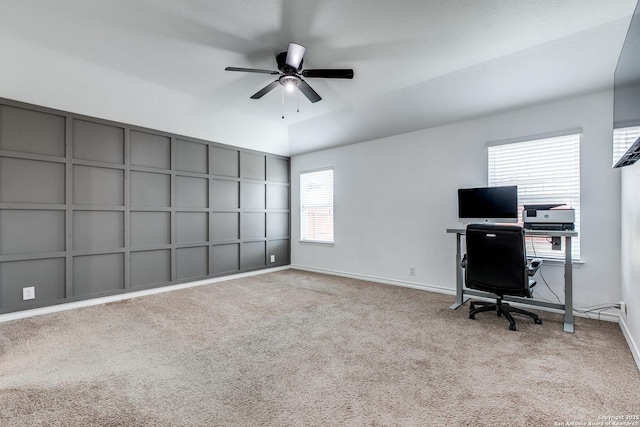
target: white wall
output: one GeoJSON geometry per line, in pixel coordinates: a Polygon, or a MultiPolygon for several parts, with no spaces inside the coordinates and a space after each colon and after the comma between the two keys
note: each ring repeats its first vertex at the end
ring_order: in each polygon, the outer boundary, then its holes
{"type": "Polygon", "coordinates": [[[0,97],[61,110],[206,140],[262,151],[267,147],[272,154],[289,155],[288,136],[286,126],[282,121],[260,120],[236,109],[215,107],[203,97],[197,97],[71,57],[67,55],[4,36],[0,34],[0,54],[4,66],[0,67],[0,97]],[[264,131],[259,140],[247,123],[253,123],[264,131]]]}
{"type": "Polygon", "coordinates": [[[621,323],[631,345],[637,363],[640,367],[640,163],[622,169],[622,288],[621,292],[623,301],[627,304],[627,314],[621,314],[621,323]]]}
{"type": "MultiPolygon", "coordinates": [[[[612,93],[608,91],[591,95],[414,132],[363,143],[292,157],[292,264],[296,266],[362,276],[453,293],[455,288],[455,237],[444,230],[457,226],[457,188],[487,185],[487,142],[532,136],[577,128],[584,129],[581,141],[582,265],[574,266],[574,303],[576,307],[619,302],[620,296],[620,171],[611,169],[612,111],[612,93]],[[334,166],[335,206],[335,246],[327,246],[299,243],[299,172],[326,166],[334,166]],[[415,267],[415,276],[409,276],[409,267],[415,267]]],[[[564,280],[561,264],[543,266],[543,273],[553,290],[562,297],[564,280]]],[[[536,289],[537,297],[554,301],[553,295],[541,285],[536,289]]]]}

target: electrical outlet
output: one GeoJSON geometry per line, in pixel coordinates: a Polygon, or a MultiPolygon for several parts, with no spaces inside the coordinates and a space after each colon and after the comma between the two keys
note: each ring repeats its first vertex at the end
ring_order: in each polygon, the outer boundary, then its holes
{"type": "Polygon", "coordinates": [[[24,287],[23,290],[23,300],[28,300],[35,299],[35,287],[33,286],[29,287],[24,287]]]}
{"type": "Polygon", "coordinates": [[[410,276],[415,276],[415,267],[411,267],[410,266],[409,271],[410,276]]]}
{"type": "Polygon", "coordinates": [[[620,312],[626,314],[627,314],[627,308],[626,303],[621,301],[619,304],[620,306],[620,312]]]}
{"type": "Polygon", "coordinates": [[[270,262],[273,263],[276,261],[276,257],[275,255],[271,255],[270,258],[270,262]]]}

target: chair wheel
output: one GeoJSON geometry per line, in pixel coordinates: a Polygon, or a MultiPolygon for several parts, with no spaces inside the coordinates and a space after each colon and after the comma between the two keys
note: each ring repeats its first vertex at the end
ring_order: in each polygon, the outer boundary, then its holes
{"type": "Polygon", "coordinates": [[[471,319],[475,320],[475,315],[474,314],[470,314],[469,317],[469,319],[471,319]]]}
{"type": "Polygon", "coordinates": [[[515,324],[510,324],[509,326],[509,330],[516,331],[516,327],[515,324]]]}
{"type": "Polygon", "coordinates": [[[499,311],[497,311],[497,316],[500,317],[502,316],[502,313],[499,311]]]}
{"type": "Polygon", "coordinates": [[[471,310],[475,309],[475,305],[474,303],[470,303],[470,308],[471,310]]]}
{"type": "Polygon", "coordinates": [[[542,321],[539,319],[534,319],[535,324],[542,324],[542,321]]]}

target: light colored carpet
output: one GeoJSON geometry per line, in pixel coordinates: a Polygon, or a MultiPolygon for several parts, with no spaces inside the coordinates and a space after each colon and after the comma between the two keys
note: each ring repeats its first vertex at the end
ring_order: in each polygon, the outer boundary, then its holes
{"type": "Polygon", "coordinates": [[[553,426],[557,423],[599,421],[598,417],[625,414],[640,414],[640,374],[617,324],[577,318],[575,335],[562,332],[561,315],[541,312],[542,326],[518,316],[518,332],[508,331],[508,321],[486,312],[469,321],[467,307],[451,312],[452,296],[292,270],[284,271],[0,324],[0,426],[362,426],[553,426]]]}

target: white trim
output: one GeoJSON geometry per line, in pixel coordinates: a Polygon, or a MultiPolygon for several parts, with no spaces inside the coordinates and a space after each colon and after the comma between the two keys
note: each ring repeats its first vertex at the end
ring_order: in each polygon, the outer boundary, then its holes
{"type": "Polygon", "coordinates": [[[437,286],[427,285],[421,283],[404,281],[373,276],[338,271],[292,264],[290,268],[306,271],[324,274],[355,279],[396,286],[404,287],[450,295],[455,295],[455,290],[450,289],[437,286]]]}
{"type": "Polygon", "coordinates": [[[625,317],[621,315],[619,319],[619,324],[623,334],[626,340],[633,357],[639,370],[640,370],[640,349],[633,339],[631,333],[629,332],[625,317]]]}
{"type": "Polygon", "coordinates": [[[300,239],[298,242],[302,244],[322,245],[327,246],[335,246],[335,241],[329,241],[309,240],[304,240],[300,239]]]}
{"type": "Polygon", "coordinates": [[[190,282],[131,292],[108,296],[73,302],[32,309],[25,310],[3,314],[0,314],[0,323],[15,320],[64,311],[125,300],[184,289],[226,281],[241,278],[259,275],[267,273],[289,269],[290,266],[277,267],[249,272],[190,282]]]}

